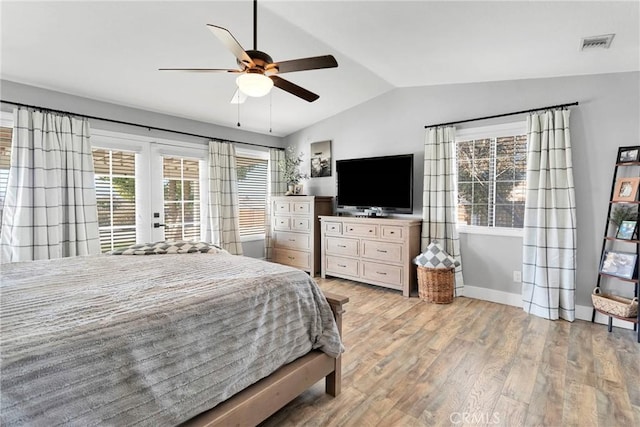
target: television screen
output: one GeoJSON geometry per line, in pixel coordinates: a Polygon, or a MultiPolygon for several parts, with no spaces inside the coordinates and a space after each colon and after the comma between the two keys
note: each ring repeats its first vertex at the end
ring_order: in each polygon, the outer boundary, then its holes
{"type": "Polygon", "coordinates": [[[340,209],[368,209],[373,207],[381,208],[385,211],[400,213],[412,213],[413,207],[413,154],[402,155],[342,160],[336,160],[337,182],[337,204],[340,209]]]}

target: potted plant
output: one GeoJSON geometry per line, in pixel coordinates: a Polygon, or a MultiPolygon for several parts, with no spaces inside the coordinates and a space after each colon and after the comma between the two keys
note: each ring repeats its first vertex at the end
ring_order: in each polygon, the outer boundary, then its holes
{"type": "Polygon", "coordinates": [[[301,180],[309,178],[308,174],[300,172],[300,165],[302,162],[303,153],[299,153],[297,156],[292,147],[286,147],[284,159],[279,162],[279,167],[281,171],[283,179],[284,179],[288,186],[287,195],[298,195],[302,193],[302,185],[299,184],[301,180]]]}

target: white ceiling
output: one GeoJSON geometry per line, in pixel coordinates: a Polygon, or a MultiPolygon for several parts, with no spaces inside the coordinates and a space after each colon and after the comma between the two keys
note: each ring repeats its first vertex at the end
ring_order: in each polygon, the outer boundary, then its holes
{"type": "MultiPolygon", "coordinates": [[[[272,133],[282,137],[398,87],[406,87],[633,71],[640,70],[640,14],[638,1],[524,1],[437,1],[286,1],[264,0],[258,2],[258,47],[277,61],[328,54],[336,56],[339,68],[290,73],[285,78],[320,95],[320,99],[310,104],[275,88],[271,96],[249,99],[239,110],[242,129],[268,134],[271,108],[272,133]],[[579,51],[581,37],[616,33],[610,50],[579,51]]],[[[0,1],[1,28],[0,78],[8,80],[114,103],[236,128],[239,108],[228,103],[235,90],[234,74],[160,73],[156,68],[187,67],[236,68],[235,58],[206,27],[207,22],[227,28],[246,49],[253,48],[252,1],[146,1],[126,2],[104,1],[0,1]]]]}

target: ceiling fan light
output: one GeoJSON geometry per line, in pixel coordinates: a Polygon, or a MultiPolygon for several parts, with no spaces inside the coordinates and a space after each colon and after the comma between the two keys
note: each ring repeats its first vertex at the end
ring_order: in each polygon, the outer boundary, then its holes
{"type": "Polygon", "coordinates": [[[267,95],[274,85],[272,80],[268,77],[262,74],[252,73],[246,73],[239,76],[236,80],[236,84],[241,91],[248,96],[255,97],[261,97],[267,95]]]}

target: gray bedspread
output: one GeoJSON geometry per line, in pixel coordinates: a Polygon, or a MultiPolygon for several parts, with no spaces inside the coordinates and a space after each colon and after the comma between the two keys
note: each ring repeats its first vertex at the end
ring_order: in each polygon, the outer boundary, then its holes
{"type": "Polygon", "coordinates": [[[80,257],[2,265],[0,296],[1,359],[0,422],[2,426],[108,425],[127,426],[136,425],[165,426],[176,425],[212,407],[315,347],[336,358],[342,346],[330,309],[316,283],[303,272],[285,266],[227,254],[183,254],[178,255],[80,257]]]}

